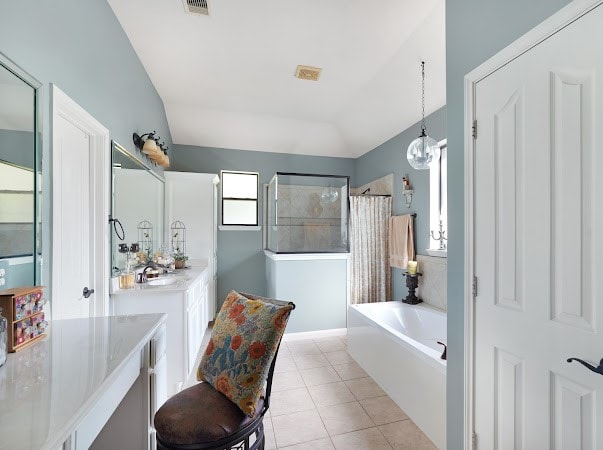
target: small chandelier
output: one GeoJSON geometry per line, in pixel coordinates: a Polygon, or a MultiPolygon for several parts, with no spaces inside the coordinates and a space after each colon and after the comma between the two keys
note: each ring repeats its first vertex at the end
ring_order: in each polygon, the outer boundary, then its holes
{"type": "Polygon", "coordinates": [[[425,115],[425,63],[424,60],[421,64],[422,70],[422,111],[421,132],[420,136],[409,145],[407,152],[407,159],[409,163],[413,168],[418,170],[429,169],[431,163],[437,161],[440,157],[440,149],[436,141],[426,134],[425,115]]]}

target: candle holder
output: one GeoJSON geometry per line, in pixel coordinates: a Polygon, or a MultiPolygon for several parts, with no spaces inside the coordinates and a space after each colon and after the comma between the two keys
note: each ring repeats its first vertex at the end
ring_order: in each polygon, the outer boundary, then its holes
{"type": "Polygon", "coordinates": [[[406,286],[408,289],[408,294],[406,298],[402,299],[402,302],[405,303],[415,305],[424,301],[416,296],[415,291],[418,286],[418,277],[423,275],[422,273],[410,274],[406,272],[402,274],[406,277],[406,286]]]}

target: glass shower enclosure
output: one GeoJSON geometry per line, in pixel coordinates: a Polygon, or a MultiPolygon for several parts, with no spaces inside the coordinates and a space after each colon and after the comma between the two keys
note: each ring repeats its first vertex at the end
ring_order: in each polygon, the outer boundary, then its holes
{"type": "Polygon", "coordinates": [[[265,249],[278,254],[285,253],[349,253],[349,176],[305,174],[277,172],[269,183],[265,211],[266,239],[265,249]]]}

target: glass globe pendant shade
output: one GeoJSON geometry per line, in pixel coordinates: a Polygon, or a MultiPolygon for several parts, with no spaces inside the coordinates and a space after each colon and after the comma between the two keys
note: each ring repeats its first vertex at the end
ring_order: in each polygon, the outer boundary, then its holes
{"type": "Polygon", "coordinates": [[[407,151],[407,159],[410,165],[415,169],[420,170],[429,169],[430,165],[435,161],[438,161],[440,157],[440,149],[437,142],[432,138],[426,135],[424,129],[421,135],[410,144],[407,151]]]}

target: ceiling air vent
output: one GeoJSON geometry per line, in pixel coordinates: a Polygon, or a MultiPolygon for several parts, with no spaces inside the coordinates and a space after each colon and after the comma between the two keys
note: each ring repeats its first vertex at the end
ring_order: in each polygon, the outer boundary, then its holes
{"type": "Polygon", "coordinates": [[[200,15],[204,15],[208,16],[209,14],[208,4],[208,0],[183,0],[186,12],[193,14],[200,15]]]}
{"type": "Polygon", "coordinates": [[[296,69],[295,76],[300,79],[306,80],[317,81],[320,75],[322,69],[314,67],[308,66],[298,65],[296,69]]]}

